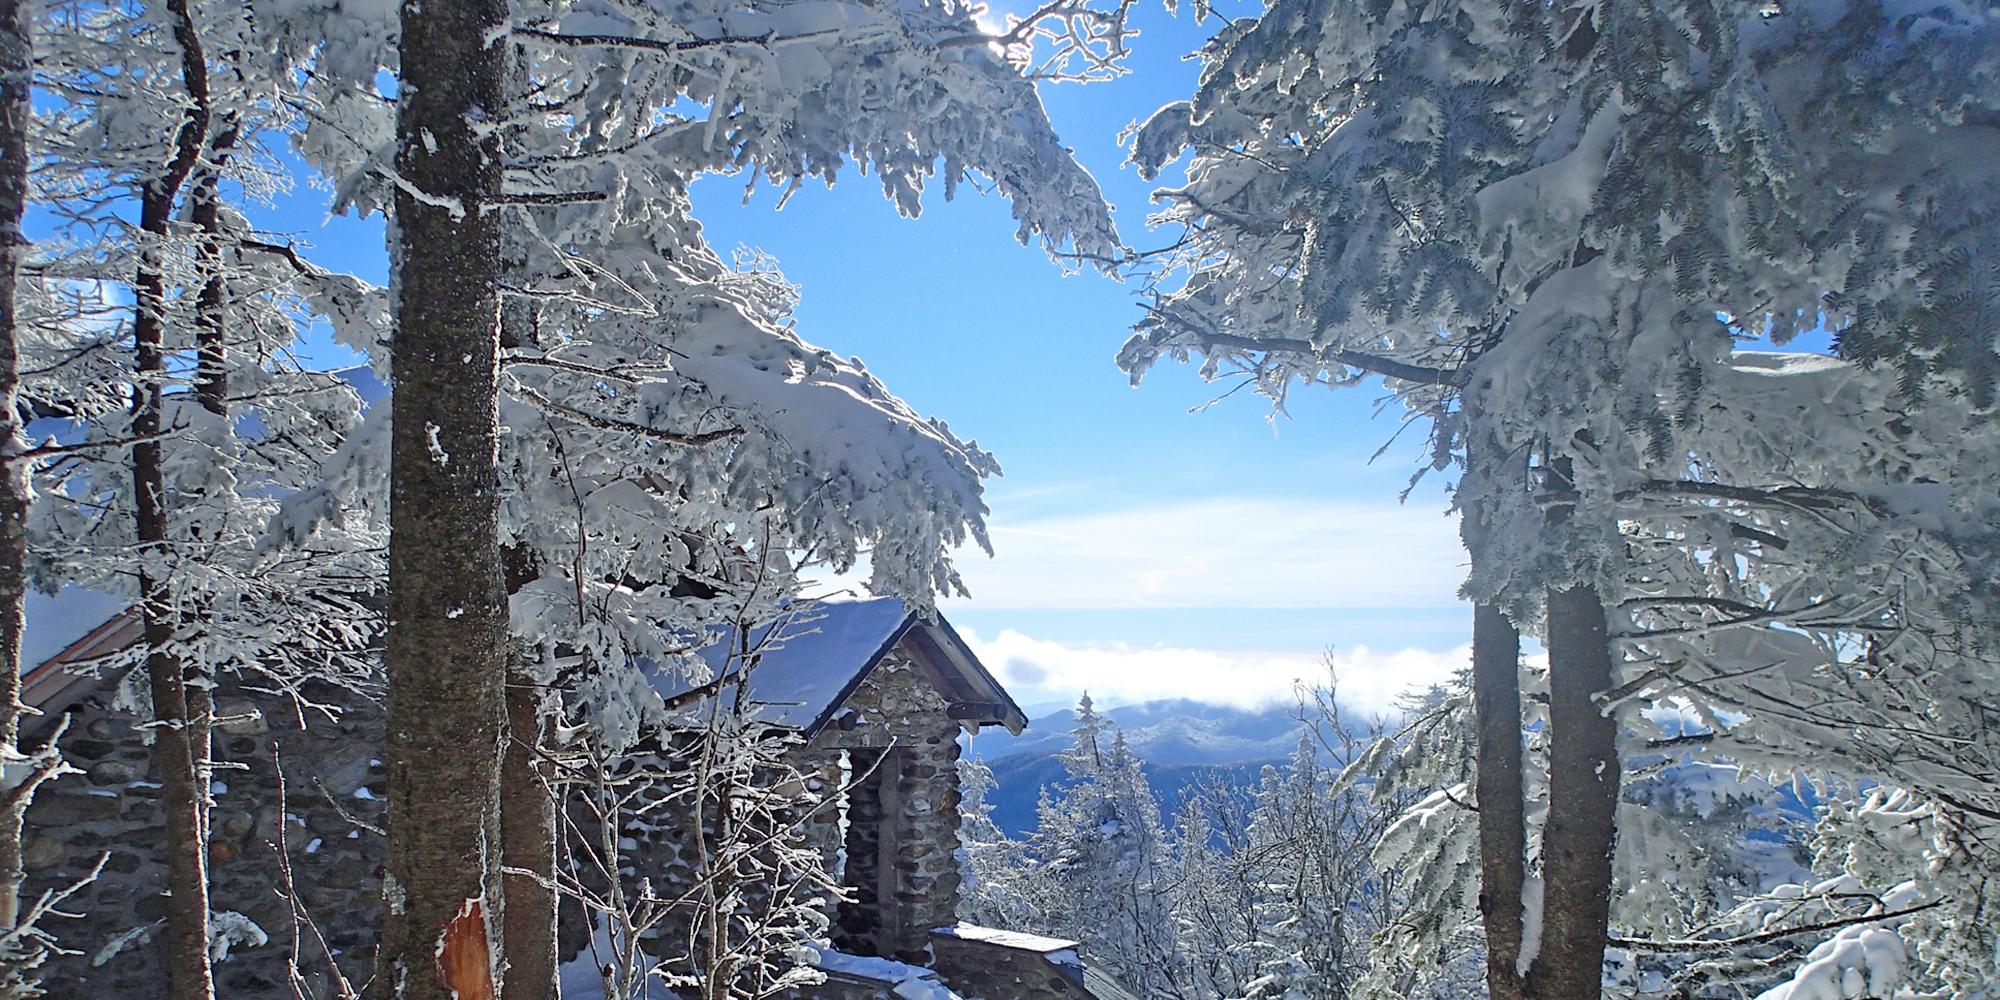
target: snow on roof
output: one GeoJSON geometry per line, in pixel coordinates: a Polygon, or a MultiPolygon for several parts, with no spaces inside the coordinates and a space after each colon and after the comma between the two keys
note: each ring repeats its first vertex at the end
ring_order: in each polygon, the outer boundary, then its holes
{"type": "MultiPolygon", "coordinates": [[[[960,719],[974,726],[997,722],[1019,733],[1027,718],[942,617],[923,621],[898,597],[867,600],[816,602],[779,622],[749,630],[746,647],[752,655],[749,697],[761,719],[813,735],[826,725],[869,672],[906,636],[934,672],[933,680],[948,701],[967,706],[960,719]]],[[[130,600],[70,585],[54,596],[29,592],[21,665],[26,676],[116,619],[130,604],[130,600]]],[[[713,682],[697,684],[684,675],[642,660],[642,667],[655,690],[671,705],[711,692],[713,682]]],[[[698,652],[715,677],[742,675],[741,632],[730,629],[698,652]]],[[[137,638],[121,632],[115,637],[119,646],[137,638]]],[[[734,683],[720,685],[723,696],[734,696],[734,683]]]]}
{"type": "MultiPolygon", "coordinates": [[[[715,677],[741,673],[745,649],[754,659],[749,670],[749,700],[759,706],[759,718],[777,724],[815,731],[824,718],[906,632],[914,618],[899,598],[880,598],[872,600],[816,603],[780,622],[742,632],[731,628],[698,652],[715,677]]],[[[647,672],[658,692],[671,703],[702,686],[648,665],[647,672]]],[[[733,696],[732,684],[723,690],[733,696]]]]}
{"type": "Polygon", "coordinates": [[[1044,954],[1075,949],[1079,946],[1078,942],[986,927],[964,923],[953,926],[937,928],[931,933],[964,941],[989,944],[1001,947],[1044,954]]]}
{"type": "MultiPolygon", "coordinates": [[[[941,616],[922,619],[898,597],[848,601],[823,601],[805,605],[786,620],[742,632],[731,628],[698,652],[715,677],[734,678],[750,662],[748,698],[762,720],[815,734],[834,718],[845,701],[889,651],[907,640],[948,701],[976,706],[960,718],[975,725],[998,722],[1017,732],[1027,721],[1022,712],[941,616]]],[[[649,664],[644,668],[661,696],[672,706],[719,690],[724,697],[734,697],[734,682],[697,683],[649,664]]]]}
{"type": "Polygon", "coordinates": [[[1137,996],[1103,970],[1094,965],[1084,970],[1085,990],[1095,1000],[1140,1000],[1137,996]]]}

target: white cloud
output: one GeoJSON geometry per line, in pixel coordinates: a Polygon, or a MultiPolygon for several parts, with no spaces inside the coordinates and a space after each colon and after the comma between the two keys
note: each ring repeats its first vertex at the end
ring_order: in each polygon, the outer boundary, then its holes
{"type": "Polygon", "coordinates": [[[961,552],[957,563],[972,592],[972,604],[981,609],[1040,609],[1201,607],[1437,607],[1453,604],[1465,561],[1454,521],[1435,508],[1322,500],[1227,497],[993,524],[994,559],[973,551],[961,552]]]}
{"type": "MultiPolygon", "coordinates": [[[[984,664],[995,673],[1019,703],[1027,704],[1073,698],[1085,689],[1105,704],[1119,704],[1176,698],[1253,708],[1291,699],[1295,683],[1321,684],[1327,680],[1327,663],[1320,654],[1309,652],[1248,652],[1177,648],[1137,648],[1129,645],[1073,646],[1035,638],[1007,629],[991,640],[967,632],[964,636],[984,664]]],[[[1403,692],[1444,682],[1469,662],[1469,646],[1442,652],[1417,649],[1384,652],[1359,647],[1331,656],[1341,702],[1366,713],[1389,712],[1403,692]]]]}

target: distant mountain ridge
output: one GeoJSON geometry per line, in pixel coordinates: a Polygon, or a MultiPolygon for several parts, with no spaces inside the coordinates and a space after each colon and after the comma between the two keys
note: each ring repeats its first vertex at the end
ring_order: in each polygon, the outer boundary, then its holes
{"type": "MultiPolygon", "coordinates": [[[[1287,759],[1296,747],[1299,729],[1298,708],[1290,704],[1247,710],[1177,698],[1129,705],[1100,712],[1124,733],[1128,748],[1144,762],[1143,770],[1164,814],[1172,814],[1193,786],[1216,781],[1236,788],[1254,785],[1263,766],[1287,759]]],[[[1037,804],[1043,788],[1061,788],[1069,783],[1059,754],[1071,746],[1075,719],[1074,709],[1065,708],[1034,716],[1025,732],[1017,737],[984,733],[970,743],[970,754],[987,762],[997,783],[988,796],[994,822],[1011,836],[1019,836],[1035,828],[1037,804]]]]}
{"type": "MultiPolygon", "coordinates": [[[[1185,699],[1172,699],[1123,706],[1100,712],[1118,726],[1136,757],[1158,765],[1224,764],[1279,759],[1289,756],[1296,744],[1299,724],[1297,705],[1286,703],[1250,710],[1221,706],[1185,699]]],[[[1074,708],[1034,716],[1021,737],[983,735],[971,743],[976,754],[991,763],[1013,756],[1053,754],[1069,747],[1075,722],[1074,708]]]]}

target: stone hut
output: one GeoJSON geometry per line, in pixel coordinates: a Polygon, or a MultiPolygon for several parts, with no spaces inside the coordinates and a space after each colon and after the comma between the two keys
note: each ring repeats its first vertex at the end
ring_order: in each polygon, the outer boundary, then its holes
{"type": "MultiPolygon", "coordinates": [[[[803,825],[849,897],[831,906],[831,951],[821,956],[829,980],[814,997],[860,998],[898,996],[896,976],[928,972],[958,995],[991,999],[1114,996],[1087,990],[1077,943],[960,925],[956,917],[960,889],[959,736],[992,725],[1017,734],[1028,724],[1024,713],[941,615],[923,616],[895,598],[821,603],[776,635],[754,634],[747,646],[757,649],[743,693],[762,720],[796,730],[803,742],[794,752],[796,768],[838,794],[803,825]]],[[[714,692],[734,696],[736,670],[722,653],[745,644],[726,639],[702,651],[721,680],[692,690],[685,681],[661,679],[657,685],[670,706],[714,692]]]]}
{"type": "MultiPolygon", "coordinates": [[[[373,960],[383,849],[380,749],[383,717],[379,704],[346,691],[310,690],[301,694],[326,706],[347,705],[337,716],[305,710],[289,697],[226,678],[217,690],[209,868],[210,906],[224,935],[211,951],[227,954],[215,967],[218,995],[244,998],[291,997],[287,969],[297,917],[300,963],[317,995],[328,995],[333,962],[353,984],[367,981],[373,960]]],[[[27,650],[54,651],[23,676],[23,701],[43,713],[28,720],[24,740],[43,741],[65,717],[64,756],[80,773],[60,777],[39,790],[27,814],[24,849],[30,894],[70,886],[102,860],[103,868],[63,909],[87,918],[47,922],[66,951],[43,967],[45,987],[56,1000],[115,997],[148,1000],[165,995],[157,942],[166,903],[160,815],[151,757],[123,679],[139,680],[129,651],[139,637],[137,616],[118,609],[94,628],[78,621],[77,607],[92,608],[94,595],[66,591],[59,602],[31,597],[27,650]]]]}
{"type": "MultiPolygon", "coordinates": [[[[818,951],[827,981],[805,995],[832,1000],[926,996],[1024,1000],[1126,996],[1101,971],[1086,968],[1075,943],[959,924],[959,735],[989,725],[1020,732],[1025,715],[942,616],[923,617],[894,599],[822,603],[776,636],[755,635],[760,651],[747,672],[736,671],[719,653],[739,636],[705,650],[719,677],[700,688],[660,673],[654,685],[669,707],[720,695],[744,694],[762,720],[797,731],[796,766],[838,795],[800,824],[849,898],[828,904],[830,947],[818,951]]],[[[310,985],[323,985],[338,973],[357,984],[370,976],[381,875],[380,705],[350,692],[314,692],[328,703],[348,706],[337,717],[315,716],[286,695],[228,681],[215,692],[219,721],[210,864],[212,911],[229,914],[228,957],[216,966],[219,992],[230,997],[290,997],[287,966],[295,948],[310,985]]],[[[28,816],[30,891],[67,884],[105,857],[104,871],[73,903],[93,918],[56,927],[69,953],[47,966],[52,997],[150,998],[164,994],[153,942],[165,904],[157,803],[148,750],[115,680],[131,668],[117,657],[138,638],[131,615],[120,613],[73,638],[24,677],[26,701],[43,711],[29,739],[68,716],[65,751],[81,772],[44,786],[28,816]]],[[[673,884],[684,845],[641,843],[633,858],[654,880],[673,884]]],[[[566,911],[563,935],[576,983],[594,979],[580,945],[591,933],[566,911]]]]}

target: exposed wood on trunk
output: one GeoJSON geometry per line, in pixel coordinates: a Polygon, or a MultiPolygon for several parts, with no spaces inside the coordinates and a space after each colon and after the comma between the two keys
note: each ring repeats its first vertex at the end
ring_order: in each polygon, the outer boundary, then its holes
{"type": "MultiPolygon", "coordinates": [[[[1616,724],[1595,697],[1613,686],[1613,664],[1604,605],[1596,587],[1585,583],[1550,590],[1547,600],[1549,673],[1549,812],[1542,838],[1544,901],[1540,951],[1529,971],[1526,995],[1537,1000],[1576,1000],[1599,996],[1608,930],[1616,808],[1622,774],[1616,748],[1616,724]]],[[[1550,462],[1550,489],[1568,493],[1572,477],[1568,460],[1550,462]]],[[[1550,510],[1551,528],[1560,535],[1572,512],[1560,504],[1550,510]]]]}
{"type": "Polygon", "coordinates": [[[1475,604],[1473,628],[1473,687],[1476,723],[1476,785],[1479,816],[1481,887],[1479,905],[1485,927],[1488,991],[1493,1000],[1520,1000],[1523,984],[1517,966],[1523,934],[1522,898],[1526,874],[1525,793],[1522,766],[1522,708],[1519,685],[1519,634],[1512,622],[1494,604],[1475,604]]]}
{"type": "Polygon", "coordinates": [[[165,281],[161,256],[176,199],[195,168],[209,125],[205,58],[186,0],[168,0],[175,40],[181,49],[183,80],[191,101],[175,135],[173,160],[145,187],[140,200],[140,265],[135,279],[133,429],[132,462],[139,587],[148,677],[154,716],[152,756],[160,788],[168,872],[164,944],[168,994],[172,1000],[206,1000],[214,995],[208,948],[208,903],[202,778],[195,754],[194,731],[208,724],[190,713],[185,664],[175,651],[177,620],[170,592],[171,558],[162,436],[167,354],[165,339],[165,281]]]}
{"type": "Polygon", "coordinates": [[[407,1],[403,4],[392,264],[396,271],[389,581],[387,769],[389,802],[383,933],[378,959],[378,989],[397,1000],[461,1000],[492,974],[492,942],[504,920],[499,778],[505,731],[503,689],[509,665],[508,620],[498,537],[497,396],[501,252],[498,200],[502,167],[497,132],[484,121],[503,109],[508,47],[499,44],[509,19],[505,0],[407,1]],[[474,965],[473,940],[486,944],[487,973],[454,985],[438,962],[439,948],[451,942],[455,961],[474,965]]]}
{"type": "Polygon", "coordinates": [[[439,977],[457,1000],[495,1000],[498,994],[494,973],[494,966],[482,902],[476,899],[467,901],[460,913],[447,924],[437,951],[436,963],[439,977]]]}

